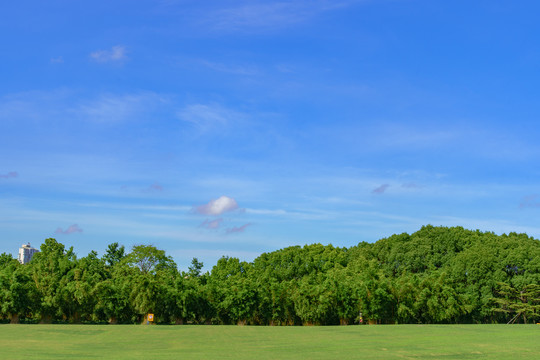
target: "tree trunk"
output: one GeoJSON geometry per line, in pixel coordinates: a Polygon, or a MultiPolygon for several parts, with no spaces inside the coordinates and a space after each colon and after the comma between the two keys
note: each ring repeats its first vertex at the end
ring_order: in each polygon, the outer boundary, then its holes
{"type": "Polygon", "coordinates": [[[349,325],[349,320],[347,319],[342,318],[341,320],[340,318],[340,325],[349,325]]]}
{"type": "Polygon", "coordinates": [[[71,323],[75,323],[76,324],[81,323],[81,317],[79,313],[77,312],[75,312],[72,317],[71,322],[71,323]]]}
{"type": "Polygon", "coordinates": [[[175,325],[183,325],[184,323],[184,319],[182,318],[177,318],[175,321],[175,325]]]}
{"type": "Polygon", "coordinates": [[[10,314],[10,316],[9,314],[10,324],[18,324],[19,322],[19,318],[18,314],[10,314]]]}
{"type": "Polygon", "coordinates": [[[51,324],[52,322],[52,316],[48,315],[44,315],[41,317],[40,324],[51,324]]]}

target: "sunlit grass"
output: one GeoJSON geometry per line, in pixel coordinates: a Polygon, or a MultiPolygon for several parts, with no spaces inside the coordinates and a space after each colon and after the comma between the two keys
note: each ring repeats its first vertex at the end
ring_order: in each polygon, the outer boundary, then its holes
{"type": "Polygon", "coordinates": [[[307,327],[203,326],[89,325],[0,325],[1,359],[105,358],[118,359],[146,358],[151,359],[331,359],[387,359],[400,358],[421,359],[425,358],[436,359],[445,358],[466,359],[470,358],[507,359],[532,359],[540,357],[540,325],[414,325],[307,327]]]}

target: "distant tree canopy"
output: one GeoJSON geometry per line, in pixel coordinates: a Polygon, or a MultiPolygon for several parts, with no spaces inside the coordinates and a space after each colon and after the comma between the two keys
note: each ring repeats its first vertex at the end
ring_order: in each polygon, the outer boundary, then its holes
{"type": "Polygon", "coordinates": [[[136,245],[128,252],[118,243],[111,243],[100,259],[95,251],[78,260],[72,248],[68,249],[54,239],[46,239],[30,263],[22,266],[8,254],[0,254],[0,317],[4,322],[139,323],[151,311],[158,323],[297,325],[357,324],[360,319],[365,323],[507,323],[539,321],[540,317],[540,241],[523,234],[496,235],[492,233],[466,230],[460,227],[443,227],[425,226],[411,235],[405,233],[391,236],[372,243],[362,242],[350,249],[318,244],[289,247],[261,255],[252,262],[245,262],[233,257],[222,257],[210,272],[202,273],[203,264],[194,257],[187,271],[179,271],[173,260],[162,250],[150,245],[136,245]]]}

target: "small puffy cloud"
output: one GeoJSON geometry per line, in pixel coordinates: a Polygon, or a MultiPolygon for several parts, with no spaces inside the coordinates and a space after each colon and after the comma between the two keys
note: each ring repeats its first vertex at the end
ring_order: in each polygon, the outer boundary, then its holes
{"type": "Polygon", "coordinates": [[[126,59],[126,47],[118,45],[113,47],[109,50],[99,50],[95,51],[90,54],[90,58],[95,61],[100,63],[111,62],[117,62],[126,59]]]}
{"type": "Polygon", "coordinates": [[[193,208],[193,211],[199,214],[217,216],[222,214],[226,212],[232,211],[238,209],[238,205],[235,199],[231,198],[227,196],[222,196],[217,199],[212,200],[208,203],[204,205],[200,205],[193,208]]]}
{"type": "Polygon", "coordinates": [[[223,221],[223,218],[217,218],[219,219],[211,220],[207,219],[202,223],[198,226],[207,229],[218,229],[223,221]]]}
{"type": "Polygon", "coordinates": [[[247,227],[251,226],[251,223],[247,223],[239,227],[234,227],[226,229],[226,234],[239,233],[240,233],[244,232],[247,227]]]}
{"type": "Polygon", "coordinates": [[[523,197],[520,203],[520,208],[536,208],[540,207],[540,195],[536,194],[534,194],[523,197]]]}
{"type": "Polygon", "coordinates": [[[67,235],[80,232],[84,232],[83,231],[77,224],[74,224],[70,226],[65,230],[64,230],[61,228],[60,227],[56,229],[55,234],[67,235]]]}
{"type": "Polygon", "coordinates": [[[18,177],[18,173],[13,171],[5,174],[0,174],[0,179],[7,179],[14,178],[18,177]]]}
{"type": "Polygon", "coordinates": [[[390,185],[388,184],[384,184],[372,190],[372,193],[375,194],[383,194],[387,189],[390,185]]]}

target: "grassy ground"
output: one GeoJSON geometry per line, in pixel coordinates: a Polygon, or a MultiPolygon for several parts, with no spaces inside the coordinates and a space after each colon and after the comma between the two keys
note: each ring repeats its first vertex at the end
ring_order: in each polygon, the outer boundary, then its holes
{"type": "Polygon", "coordinates": [[[348,359],[356,358],[361,359],[439,359],[443,358],[466,359],[529,359],[540,358],[540,325],[405,325],[322,327],[186,326],[97,325],[0,325],[0,354],[2,359],[57,359],[61,358],[162,359],[348,359]]]}

